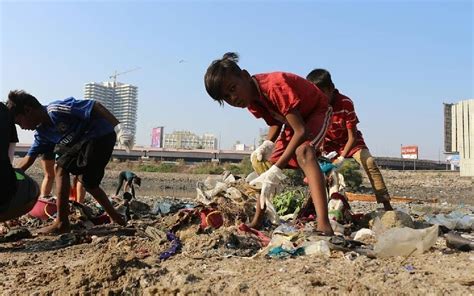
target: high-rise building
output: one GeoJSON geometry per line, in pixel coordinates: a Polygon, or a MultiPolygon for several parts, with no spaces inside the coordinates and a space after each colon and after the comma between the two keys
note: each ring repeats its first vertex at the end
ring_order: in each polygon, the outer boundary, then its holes
{"type": "Polygon", "coordinates": [[[123,127],[131,131],[134,137],[134,141],[135,143],[136,126],[138,101],[137,97],[138,87],[128,84],[117,82],[94,82],[85,84],[84,91],[84,99],[92,99],[97,101],[104,105],[107,109],[113,113],[115,117],[119,120],[123,127]]]}
{"type": "Polygon", "coordinates": [[[460,165],[460,176],[474,176],[474,99],[469,100],[465,100],[455,104],[444,104],[445,140],[445,153],[459,153],[460,165]]]}

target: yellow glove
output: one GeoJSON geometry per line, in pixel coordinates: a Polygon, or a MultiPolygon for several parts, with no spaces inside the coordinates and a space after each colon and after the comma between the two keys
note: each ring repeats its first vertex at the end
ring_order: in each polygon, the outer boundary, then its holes
{"type": "Polygon", "coordinates": [[[272,165],[272,163],[266,160],[259,161],[257,158],[257,155],[253,154],[251,156],[251,163],[254,170],[258,175],[260,175],[269,169],[272,165]]]}

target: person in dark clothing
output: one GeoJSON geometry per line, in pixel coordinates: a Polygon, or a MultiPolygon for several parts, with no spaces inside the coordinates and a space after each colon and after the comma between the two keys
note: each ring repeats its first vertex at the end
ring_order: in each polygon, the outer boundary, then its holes
{"type": "Polygon", "coordinates": [[[128,192],[128,190],[130,187],[131,191],[132,198],[135,198],[135,191],[134,184],[138,186],[141,186],[141,178],[139,177],[134,173],[130,171],[122,171],[119,175],[119,179],[118,184],[115,195],[117,196],[123,186],[124,192],[128,192]]]}
{"type": "Polygon", "coordinates": [[[2,193],[0,196],[0,222],[7,221],[21,216],[29,212],[35,204],[38,198],[39,192],[39,188],[37,183],[22,171],[18,169],[13,169],[9,155],[9,151],[10,143],[14,143],[18,140],[12,142],[12,138],[16,138],[16,128],[12,117],[6,106],[0,102],[0,179],[2,183],[2,193]]]}

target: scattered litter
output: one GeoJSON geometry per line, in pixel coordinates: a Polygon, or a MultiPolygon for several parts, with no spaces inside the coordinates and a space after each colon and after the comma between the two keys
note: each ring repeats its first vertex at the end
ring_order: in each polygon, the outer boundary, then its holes
{"type": "Polygon", "coordinates": [[[344,258],[349,261],[353,261],[359,257],[360,255],[357,253],[353,251],[349,252],[348,252],[344,254],[344,258]]]}
{"type": "Polygon", "coordinates": [[[22,239],[29,238],[33,237],[32,236],[31,232],[27,229],[25,228],[20,228],[16,229],[13,229],[11,230],[6,234],[2,237],[0,237],[0,242],[13,242],[18,241],[22,239]]]}
{"type": "Polygon", "coordinates": [[[328,257],[331,255],[330,248],[328,242],[323,240],[318,240],[320,241],[310,242],[306,242],[302,244],[302,248],[304,249],[304,254],[307,255],[311,255],[328,257]]]}
{"type": "Polygon", "coordinates": [[[374,247],[374,250],[378,257],[403,256],[407,256],[411,254],[417,255],[422,253],[431,248],[436,242],[438,235],[438,226],[436,225],[426,229],[420,229],[418,230],[405,227],[401,228],[393,228],[389,229],[377,237],[378,240],[374,247]]]}
{"type": "Polygon", "coordinates": [[[410,273],[414,273],[415,269],[412,265],[406,265],[402,268],[410,273]]]}
{"type": "Polygon", "coordinates": [[[446,244],[449,248],[467,252],[474,250],[474,240],[472,240],[462,237],[461,235],[454,232],[449,232],[444,235],[446,239],[446,244]]]}
{"type": "Polygon", "coordinates": [[[166,235],[167,239],[171,242],[171,245],[169,249],[164,252],[160,254],[159,259],[164,260],[165,260],[176,254],[177,252],[181,250],[182,245],[180,240],[176,235],[171,232],[167,232],[166,235]]]}
{"type": "Polygon", "coordinates": [[[468,214],[458,211],[454,211],[446,215],[442,214],[426,217],[425,221],[431,224],[435,224],[446,227],[451,230],[474,230],[474,214],[468,214]]]}

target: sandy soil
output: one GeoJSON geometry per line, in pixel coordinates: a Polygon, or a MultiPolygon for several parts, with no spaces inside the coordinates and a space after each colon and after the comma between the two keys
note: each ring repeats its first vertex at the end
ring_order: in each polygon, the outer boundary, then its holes
{"type": "MultiPolygon", "coordinates": [[[[132,220],[128,228],[138,229],[133,235],[111,225],[93,228],[87,232],[78,232],[74,235],[59,237],[36,237],[11,243],[0,243],[0,290],[3,295],[44,294],[62,295],[103,294],[109,295],[126,294],[171,294],[175,295],[196,294],[302,295],[327,294],[435,294],[469,295],[474,293],[474,253],[454,251],[446,247],[444,238],[439,237],[435,247],[422,255],[384,259],[370,259],[364,256],[359,256],[352,260],[339,251],[332,251],[331,257],[303,256],[283,259],[251,258],[260,248],[256,237],[236,230],[235,226],[224,227],[211,233],[197,234],[195,225],[180,233],[184,245],[181,252],[164,261],[157,257],[171,245],[167,242],[159,242],[146,236],[143,231],[148,225],[165,229],[170,224],[169,217],[157,218],[144,216],[140,219],[132,220]],[[238,248],[231,247],[230,243],[237,244],[238,248]]],[[[473,179],[461,179],[455,172],[411,172],[383,171],[384,176],[392,195],[412,197],[422,199],[438,198],[441,203],[425,205],[432,208],[449,207],[454,208],[464,204],[474,204],[473,179]]],[[[195,197],[195,182],[205,180],[205,175],[185,175],[148,173],[141,174],[144,178],[142,187],[138,193],[141,200],[151,205],[161,196],[195,197]]],[[[111,193],[116,185],[117,171],[108,171],[104,183],[106,191],[111,193]]],[[[376,204],[355,202],[353,206],[356,211],[368,211],[375,208],[376,204]]],[[[40,171],[34,169],[30,172],[40,182],[40,171]]]]}

